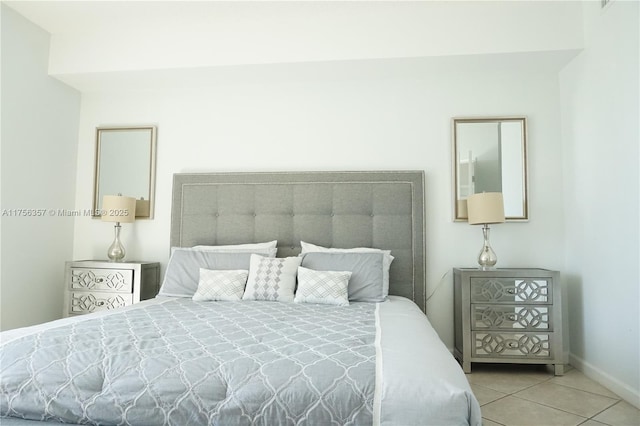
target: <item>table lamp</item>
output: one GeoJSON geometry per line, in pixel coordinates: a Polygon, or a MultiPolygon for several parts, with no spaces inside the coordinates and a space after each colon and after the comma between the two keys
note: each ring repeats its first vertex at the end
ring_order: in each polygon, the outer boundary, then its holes
{"type": "Polygon", "coordinates": [[[467,199],[468,223],[472,225],[483,224],[483,229],[484,243],[481,251],[478,257],[478,262],[482,270],[489,270],[493,268],[497,262],[497,257],[490,245],[489,240],[489,224],[501,223],[505,222],[503,197],[502,193],[496,192],[486,192],[484,193],[478,193],[470,195],[467,199]]]}
{"type": "Polygon", "coordinates": [[[120,231],[121,227],[120,223],[131,223],[135,221],[136,199],[120,195],[105,195],[102,200],[101,219],[108,222],[115,222],[115,237],[113,242],[109,248],[107,254],[110,261],[117,262],[121,262],[125,256],[125,250],[120,240],[120,231]]]}

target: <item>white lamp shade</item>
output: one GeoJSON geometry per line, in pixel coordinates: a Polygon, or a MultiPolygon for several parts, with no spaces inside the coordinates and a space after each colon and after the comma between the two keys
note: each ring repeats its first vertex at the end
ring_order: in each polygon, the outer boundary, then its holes
{"type": "Polygon", "coordinates": [[[102,200],[101,217],[102,221],[115,222],[130,223],[135,221],[136,199],[132,197],[121,196],[117,195],[105,195],[102,200]]]}
{"type": "Polygon", "coordinates": [[[468,223],[473,225],[478,224],[489,224],[505,222],[503,194],[498,192],[484,192],[470,195],[467,199],[468,223]]]}

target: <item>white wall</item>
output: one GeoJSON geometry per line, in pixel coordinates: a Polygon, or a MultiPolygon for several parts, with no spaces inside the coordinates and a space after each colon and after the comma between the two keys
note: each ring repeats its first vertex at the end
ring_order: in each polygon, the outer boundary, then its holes
{"type": "Polygon", "coordinates": [[[1,318],[0,328],[7,329],[39,323],[58,318],[62,313],[64,261],[72,258],[73,232],[73,218],[51,216],[48,210],[60,208],[73,209],[75,196],[77,136],[80,105],[80,94],[47,74],[49,35],[4,5],[1,10],[2,66],[1,120],[2,156],[1,162],[2,222],[1,318]],[[11,216],[12,209],[46,209],[44,217],[11,216]]]}
{"type": "Polygon", "coordinates": [[[596,3],[585,4],[585,50],[560,73],[562,114],[564,185],[566,260],[564,271],[568,286],[571,354],[571,363],[636,405],[640,407],[640,377],[639,210],[639,119],[640,115],[639,20],[639,2],[613,1],[602,11],[596,3]]]}
{"type": "MultiPolygon", "coordinates": [[[[113,124],[158,124],[156,209],[155,220],[123,225],[122,237],[130,259],[168,261],[172,173],[204,171],[338,170],[417,169],[426,171],[427,291],[436,292],[428,304],[429,317],[447,345],[453,347],[451,267],[474,265],[482,243],[481,228],[452,222],[451,117],[469,115],[527,115],[530,121],[529,141],[531,222],[496,225],[491,239],[501,266],[530,266],[561,268],[563,256],[561,177],[559,105],[556,60],[538,56],[528,59],[519,55],[498,55],[490,57],[440,58],[404,61],[400,60],[290,65],[239,67],[239,72],[218,75],[217,84],[192,88],[90,93],[83,95],[78,156],[76,208],[88,208],[91,204],[95,126],[113,124]]],[[[78,218],[75,227],[74,258],[104,258],[112,237],[112,226],[86,218],[78,218]]]]}

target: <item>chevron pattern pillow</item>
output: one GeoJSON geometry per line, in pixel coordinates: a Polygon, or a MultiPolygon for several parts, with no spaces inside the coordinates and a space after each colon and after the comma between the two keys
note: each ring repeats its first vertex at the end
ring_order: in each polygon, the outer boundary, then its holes
{"type": "Polygon", "coordinates": [[[249,275],[243,300],[260,300],[286,302],[292,302],[294,298],[294,293],[296,282],[297,269],[302,261],[302,257],[272,258],[251,254],[250,263],[249,275]]]}
{"type": "Polygon", "coordinates": [[[241,301],[248,277],[248,270],[211,270],[200,268],[200,275],[198,287],[192,298],[195,301],[241,301]]]}
{"type": "Polygon", "coordinates": [[[343,306],[349,305],[348,296],[348,284],[352,273],[348,271],[317,271],[302,267],[298,267],[298,286],[294,300],[295,303],[313,303],[343,306]]]}

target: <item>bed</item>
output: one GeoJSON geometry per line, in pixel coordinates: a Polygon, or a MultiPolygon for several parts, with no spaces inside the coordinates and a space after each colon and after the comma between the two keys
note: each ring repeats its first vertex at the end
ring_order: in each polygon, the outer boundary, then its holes
{"type": "Polygon", "coordinates": [[[424,172],[409,171],[360,172],[210,173],[174,174],[170,244],[172,249],[159,297],[123,309],[93,313],[0,334],[0,424],[7,425],[66,422],[87,424],[352,425],[481,425],[480,408],[461,369],[426,319],[424,212],[424,172]]]}

